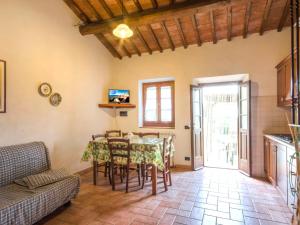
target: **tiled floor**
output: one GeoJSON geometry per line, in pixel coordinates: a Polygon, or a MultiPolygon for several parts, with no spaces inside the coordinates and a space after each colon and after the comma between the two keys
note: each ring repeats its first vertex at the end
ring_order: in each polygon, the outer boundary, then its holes
{"type": "Polygon", "coordinates": [[[127,194],[123,190],[119,191],[112,191],[108,183],[103,177],[99,177],[99,182],[98,186],[92,185],[91,174],[86,174],[82,179],[82,186],[79,196],[72,202],[71,206],[62,209],[57,212],[47,221],[42,224],[51,225],[68,225],[72,224],[81,225],[145,225],[143,224],[174,225],[186,224],[195,225],[214,225],[218,224],[229,225],[272,225],[289,224],[291,213],[279,195],[275,188],[265,182],[249,178],[241,174],[237,171],[206,168],[197,172],[185,171],[176,171],[172,174],[173,180],[173,185],[168,192],[164,192],[162,183],[159,186],[161,192],[155,196],[151,195],[150,183],[144,190],[133,191],[127,194]]]}

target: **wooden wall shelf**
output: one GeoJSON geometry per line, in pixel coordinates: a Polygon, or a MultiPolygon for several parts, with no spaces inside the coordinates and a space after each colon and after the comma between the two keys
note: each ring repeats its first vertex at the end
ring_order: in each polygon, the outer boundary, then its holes
{"type": "Polygon", "coordinates": [[[101,108],[136,108],[136,105],[132,104],[121,104],[113,103],[110,103],[106,104],[100,104],[98,105],[100,109],[101,108]]]}

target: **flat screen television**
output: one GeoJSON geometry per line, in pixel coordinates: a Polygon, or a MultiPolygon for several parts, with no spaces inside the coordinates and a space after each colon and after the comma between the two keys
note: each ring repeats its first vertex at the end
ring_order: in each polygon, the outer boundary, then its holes
{"type": "Polygon", "coordinates": [[[130,94],[129,90],[112,89],[109,89],[108,97],[109,101],[109,103],[118,103],[122,104],[126,103],[130,103],[130,94]]]}

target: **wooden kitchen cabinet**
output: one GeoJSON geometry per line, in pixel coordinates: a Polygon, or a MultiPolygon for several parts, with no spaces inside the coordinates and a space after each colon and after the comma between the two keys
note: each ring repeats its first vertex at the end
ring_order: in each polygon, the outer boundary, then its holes
{"type": "Polygon", "coordinates": [[[269,154],[269,172],[268,177],[271,183],[275,186],[277,185],[277,145],[276,143],[271,141],[270,143],[269,154]]]}
{"type": "MultiPolygon", "coordinates": [[[[289,56],[283,60],[276,66],[277,72],[277,106],[282,107],[290,107],[292,103],[291,93],[292,85],[291,66],[291,57],[289,56]]],[[[294,79],[294,86],[297,84],[296,79],[294,79]]]]}
{"type": "Polygon", "coordinates": [[[267,177],[269,176],[269,168],[270,152],[270,142],[268,138],[264,138],[264,170],[267,177]]]}
{"type": "MultiPolygon", "coordinates": [[[[290,187],[288,178],[289,172],[290,174],[289,167],[289,163],[290,157],[295,151],[293,145],[283,141],[279,139],[273,135],[266,135],[264,138],[264,168],[267,179],[271,182],[273,186],[277,188],[286,203],[291,209],[292,205],[291,204],[295,201],[290,190],[290,187]]],[[[292,165],[293,170],[295,170],[295,164],[292,165]]]]}

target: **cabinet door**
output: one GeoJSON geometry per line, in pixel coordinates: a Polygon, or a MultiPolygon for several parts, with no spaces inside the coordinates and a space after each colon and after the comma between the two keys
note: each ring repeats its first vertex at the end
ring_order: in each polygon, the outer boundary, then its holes
{"type": "Polygon", "coordinates": [[[269,156],[270,154],[269,169],[269,177],[268,177],[271,183],[275,186],[277,185],[277,153],[277,145],[275,143],[271,142],[270,147],[269,156]]]}
{"type": "Polygon", "coordinates": [[[285,74],[285,65],[280,66],[282,67],[277,68],[277,105],[280,106],[284,106],[285,104],[285,81],[286,83],[285,74]]]}
{"type": "Polygon", "coordinates": [[[284,71],[285,77],[284,96],[284,106],[291,106],[292,99],[291,94],[292,83],[291,76],[291,62],[289,59],[284,66],[285,67],[284,71]]]}
{"type": "Polygon", "coordinates": [[[277,185],[280,192],[286,203],[287,203],[288,181],[287,176],[287,151],[286,153],[287,148],[283,145],[277,144],[277,185]]]}
{"type": "Polygon", "coordinates": [[[269,176],[269,166],[270,154],[269,156],[270,150],[270,142],[268,138],[264,138],[264,170],[267,177],[269,176]]]}

